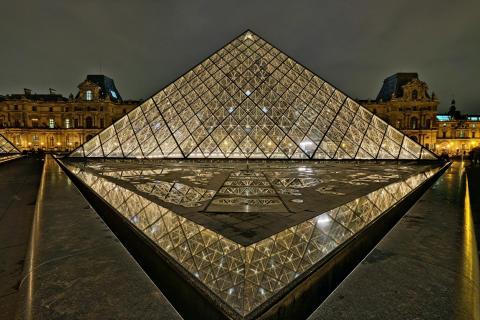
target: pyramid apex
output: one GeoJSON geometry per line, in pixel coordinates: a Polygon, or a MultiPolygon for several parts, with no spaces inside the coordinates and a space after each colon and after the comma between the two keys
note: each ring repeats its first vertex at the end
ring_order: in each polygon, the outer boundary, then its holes
{"type": "Polygon", "coordinates": [[[242,41],[249,40],[255,41],[256,40],[259,38],[260,38],[257,34],[250,29],[246,29],[237,39],[241,39],[242,41]]]}

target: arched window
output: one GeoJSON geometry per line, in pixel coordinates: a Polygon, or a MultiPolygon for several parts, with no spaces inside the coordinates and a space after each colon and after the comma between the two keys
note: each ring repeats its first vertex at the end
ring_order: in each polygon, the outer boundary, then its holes
{"type": "Polygon", "coordinates": [[[414,141],[417,142],[418,140],[419,139],[415,136],[411,136],[410,138],[414,141]]]}
{"type": "Polygon", "coordinates": [[[86,137],[86,141],[87,141],[93,138],[93,135],[87,135],[86,137]]]}
{"type": "Polygon", "coordinates": [[[418,94],[417,90],[413,90],[412,93],[412,100],[417,100],[418,96],[418,94]]]}
{"type": "Polygon", "coordinates": [[[412,117],[410,120],[410,125],[411,129],[417,129],[418,127],[418,119],[416,117],[412,117]]]}
{"type": "Polygon", "coordinates": [[[87,90],[85,94],[85,100],[90,101],[93,99],[93,95],[91,90],[87,90]]]}
{"type": "Polygon", "coordinates": [[[85,123],[85,127],[88,128],[92,128],[93,126],[93,121],[92,117],[88,116],[87,118],[86,116],[85,123]]]}
{"type": "Polygon", "coordinates": [[[429,129],[431,128],[431,121],[432,120],[428,119],[426,121],[426,128],[429,129]]]}

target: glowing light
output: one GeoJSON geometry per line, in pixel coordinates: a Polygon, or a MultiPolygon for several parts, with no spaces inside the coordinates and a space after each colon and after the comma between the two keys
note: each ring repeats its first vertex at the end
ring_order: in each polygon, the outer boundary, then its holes
{"type": "Polygon", "coordinates": [[[317,217],[316,225],[321,228],[328,226],[331,222],[332,221],[329,215],[325,213],[317,217]]]}
{"type": "Polygon", "coordinates": [[[254,37],[253,36],[250,32],[246,34],[245,35],[243,40],[254,40],[254,37]]]}
{"type": "Polygon", "coordinates": [[[303,142],[299,142],[301,143],[299,144],[301,148],[305,150],[307,148],[313,144],[311,141],[301,141],[303,142]]]}

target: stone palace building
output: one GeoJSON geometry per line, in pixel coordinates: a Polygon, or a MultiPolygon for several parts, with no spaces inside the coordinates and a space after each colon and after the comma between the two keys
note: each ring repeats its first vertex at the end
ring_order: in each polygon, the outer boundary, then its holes
{"type": "Polygon", "coordinates": [[[67,98],[59,94],[54,94],[52,90],[49,94],[39,94],[33,93],[28,89],[24,89],[24,94],[11,94],[4,96],[0,96],[0,133],[7,137],[20,150],[38,150],[63,152],[72,150],[85,142],[106,127],[138,105],[138,101],[124,101],[111,78],[104,75],[89,75],[78,87],[78,92],[75,97],[71,95],[67,98]]]}
{"type": "Polygon", "coordinates": [[[427,84],[419,79],[417,73],[397,73],[385,79],[376,100],[360,100],[359,102],[387,122],[403,132],[416,141],[438,154],[447,153],[451,156],[466,154],[473,148],[480,146],[480,115],[463,115],[456,110],[454,99],[449,112],[444,114],[437,112],[439,102],[433,92],[429,93],[427,84]]]}
{"type": "MultiPolygon", "coordinates": [[[[48,94],[37,94],[25,89],[23,94],[11,94],[0,97],[0,133],[7,137],[20,150],[39,150],[60,152],[71,151],[111,124],[138,105],[140,101],[123,101],[112,79],[104,75],[89,75],[78,87],[78,93],[68,98],[52,92],[48,94]]],[[[454,100],[448,113],[442,114],[437,113],[439,103],[434,94],[429,92],[427,84],[419,79],[417,73],[397,73],[385,79],[376,100],[358,100],[361,104],[393,126],[424,146],[438,154],[447,153],[451,156],[465,154],[475,147],[480,146],[480,115],[463,115],[456,109],[454,100]]]]}

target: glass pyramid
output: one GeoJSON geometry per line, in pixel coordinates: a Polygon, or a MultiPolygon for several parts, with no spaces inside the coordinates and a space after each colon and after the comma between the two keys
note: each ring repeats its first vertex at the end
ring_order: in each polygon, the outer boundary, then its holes
{"type": "Polygon", "coordinates": [[[19,154],[20,152],[11,142],[2,135],[0,133],[0,155],[3,154],[19,154]]]}
{"type": "MultiPolygon", "coordinates": [[[[158,180],[173,172],[168,169],[157,167],[130,168],[123,163],[66,162],[67,168],[152,241],[189,274],[189,280],[212,292],[224,303],[227,311],[232,310],[232,319],[253,319],[260,308],[266,308],[283,294],[306,278],[324,259],[329,257],[335,249],[341,246],[375,222],[377,218],[396,205],[434,175],[441,168],[435,167],[410,174],[390,180],[381,187],[359,197],[325,211],[321,210],[302,222],[286,227],[263,239],[249,244],[243,244],[228,238],[224,234],[185,217],[168,208],[165,203],[175,203],[181,206],[200,206],[202,201],[210,201],[216,192],[180,184],[173,185],[158,180]],[[160,198],[164,204],[155,202],[154,198],[160,198]],[[134,188],[130,188],[128,181],[133,182],[134,188]]],[[[291,170],[267,169],[260,165],[256,169],[243,171],[243,175],[237,175],[234,168],[224,185],[231,186],[233,181],[253,182],[260,184],[264,170],[268,171],[270,176],[280,174],[277,182],[290,191],[298,192],[299,188],[317,187],[318,182],[312,184],[312,178],[291,179],[291,170]]],[[[398,173],[390,168],[383,166],[379,172],[398,173]]],[[[374,174],[363,178],[368,178],[375,182],[382,175],[374,174]]],[[[350,177],[353,183],[368,181],[350,177]]],[[[305,176],[303,172],[296,170],[299,177],[305,176]]],[[[318,175],[325,177],[325,170],[318,175]]],[[[251,196],[250,200],[259,199],[251,196]]],[[[223,186],[218,193],[222,194],[223,186]]]]}
{"type": "Polygon", "coordinates": [[[70,157],[161,158],[199,158],[316,159],[438,159],[435,155],[404,135],[310,71],[250,31],[248,30],[96,136],[72,152],[70,157]]]}

